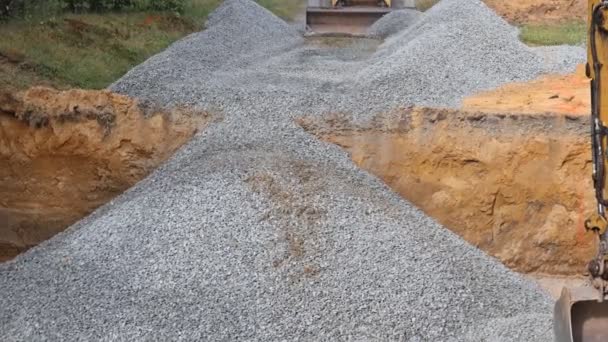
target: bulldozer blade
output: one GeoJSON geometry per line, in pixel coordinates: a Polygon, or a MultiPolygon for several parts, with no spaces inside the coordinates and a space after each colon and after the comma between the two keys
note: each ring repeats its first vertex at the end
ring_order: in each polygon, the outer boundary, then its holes
{"type": "Polygon", "coordinates": [[[608,341],[608,301],[599,301],[599,291],[591,286],[584,286],[570,289],[564,287],[560,298],[556,303],[554,312],[553,323],[555,342],[593,342],[608,341]]]}
{"type": "Polygon", "coordinates": [[[313,35],[330,36],[364,36],[368,28],[375,22],[383,16],[391,11],[391,8],[385,7],[361,6],[354,6],[352,7],[324,8],[320,7],[308,7],[306,14],[306,22],[307,26],[313,35]]]}

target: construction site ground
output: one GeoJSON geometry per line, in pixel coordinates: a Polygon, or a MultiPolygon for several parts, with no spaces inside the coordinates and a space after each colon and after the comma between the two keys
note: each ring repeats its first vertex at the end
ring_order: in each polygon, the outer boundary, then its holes
{"type": "Polygon", "coordinates": [[[509,1],[493,0],[483,0],[487,5],[494,9],[497,13],[510,22],[518,24],[535,23],[551,23],[578,20],[585,20],[587,15],[587,0],[513,0],[509,1]]]}
{"type": "MultiPolygon", "coordinates": [[[[471,243],[499,258],[508,266],[529,276],[557,298],[563,286],[583,283],[585,266],[595,250],[594,236],[586,234],[583,222],[594,209],[595,201],[590,177],[591,167],[587,129],[590,106],[589,83],[580,65],[577,72],[569,75],[550,75],[528,82],[510,84],[464,98],[461,111],[445,112],[428,109],[416,109],[374,118],[369,124],[350,126],[343,117],[331,117],[322,129],[321,138],[345,148],[356,164],[378,176],[396,191],[471,243]],[[403,121],[416,123],[402,127],[403,121]]],[[[304,119],[304,127],[312,125],[304,119]]]]}
{"type": "Polygon", "coordinates": [[[588,129],[589,83],[584,74],[585,49],[579,46],[529,47],[518,40],[519,31],[497,16],[516,24],[583,19],[582,1],[508,1],[443,0],[409,27],[400,27],[386,38],[304,38],[298,30],[249,0],[226,0],[209,18],[205,30],[186,37],[135,68],[104,91],[33,89],[0,94],[0,220],[0,329],[0,340],[60,338],[89,340],[98,338],[246,340],[348,340],[551,341],[551,301],[564,285],[582,284],[585,265],[595,250],[595,240],[584,231],[583,221],[594,209],[588,129]]]}
{"type": "MultiPolygon", "coordinates": [[[[585,67],[582,63],[574,73],[565,75],[548,75],[529,82],[507,84],[496,89],[479,93],[464,99],[462,108],[466,111],[494,113],[520,113],[530,115],[545,116],[549,115],[566,118],[564,120],[575,120],[579,116],[587,120],[591,109],[591,101],[589,80],[585,74],[585,67]]],[[[581,260],[578,268],[569,272],[564,276],[560,276],[537,273],[528,274],[556,298],[560,295],[561,289],[565,286],[573,287],[585,282],[584,272],[582,266],[585,262],[581,260]]],[[[572,222],[576,221],[579,237],[583,235],[582,220],[592,212],[595,199],[590,195],[592,184],[587,176],[585,179],[578,179],[581,183],[584,194],[573,195],[579,197],[578,201],[581,205],[576,218],[572,222]]],[[[589,153],[585,151],[578,157],[580,165],[588,165],[590,161],[589,153]]],[[[585,149],[591,148],[587,141],[582,142],[585,149]]],[[[588,257],[590,252],[588,249],[583,258],[588,257]]],[[[585,172],[582,174],[587,175],[588,167],[584,166],[585,172]]],[[[563,183],[559,183],[556,188],[561,187],[563,183]]],[[[573,183],[570,187],[577,187],[573,183]]],[[[535,135],[532,131],[529,135],[535,135]]]]}

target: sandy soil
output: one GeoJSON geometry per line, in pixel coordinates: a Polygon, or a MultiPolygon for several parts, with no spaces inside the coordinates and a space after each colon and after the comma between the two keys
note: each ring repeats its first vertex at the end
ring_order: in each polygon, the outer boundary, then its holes
{"type": "Polygon", "coordinates": [[[499,88],[467,97],[463,102],[463,109],[467,111],[478,111],[492,113],[518,113],[527,114],[550,113],[563,114],[575,116],[585,116],[590,114],[590,92],[589,79],[585,76],[584,65],[580,65],[575,73],[568,75],[549,75],[530,82],[508,84],[499,88]]]}
{"type": "Polygon", "coordinates": [[[510,22],[518,24],[527,23],[546,23],[576,20],[583,20],[586,18],[587,4],[587,0],[491,0],[484,0],[485,3],[510,22]]]}

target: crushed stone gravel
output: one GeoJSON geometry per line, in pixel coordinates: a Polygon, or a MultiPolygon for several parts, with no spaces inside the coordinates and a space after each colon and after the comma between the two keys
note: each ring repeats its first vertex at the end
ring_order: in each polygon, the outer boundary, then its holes
{"type": "Polygon", "coordinates": [[[413,9],[403,9],[399,10],[393,11],[381,18],[370,27],[367,32],[368,37],[385,38],[389,36],[405,29],[415,22],[420,16],[421,12],[413,9]]]}
{"type": "Polygon", "coordinates": [[[578,65],[586,62],[587,54],[586,48],[581,46],[562,45],[558,46],[552,46],[534,47],[533,49],[536,54],[543,58],[543,62],[545,66],[545,71],[548,73],[564,73],[564,71],[574,71],[578,65]]]}
{"type": "Polygon", "coordinates": [[[206,30],[186,37],[134,69],[113,85],[110,89],[163,105],[190,105],[217,113],[223,119],[201,132],[149,177],[61,234],[0,267],[0,341],[33,340],[278,340],[521,341],[551,341],[551,299],[539,288],[447,230],[393,192],[378,179],[357,168],[340,148],[321,142],[294,123],[299,116],[341,112],[356,120],[367,120],[380,111],[411,104],[457,106],[463,95],[506,82],[530,79],[545,71],[542,57],[518,41],[516,31],[477,0],[444,0],[420,16],[419,21],[380,44],[370,39],[337,46],[303,39],[296,30],[250,0],[227,0],[209,18],[206,30]]]}
{"type": "MultiPolygon", "coordinates": [[[[508,23],[480,1],[443,0],[421,15],[420,19],[406,29],[388,38],[371,59],[366,67],[361,69],[356,77],[365,84],[366,92],[371,100],[377,99],[393,108],[404,102],[430,106],[457,107],[462,97],[486,89],[490,89],[507,82],[527,81],[547,72],[570,72],[576,68],[572,63],[565,63],[559,71],[555,63],[546,64],[545,59],[518,39],[519,30],[508,23]]],[[[580,55],[580,62],[584,61],[585,55],[580,55]]]]}

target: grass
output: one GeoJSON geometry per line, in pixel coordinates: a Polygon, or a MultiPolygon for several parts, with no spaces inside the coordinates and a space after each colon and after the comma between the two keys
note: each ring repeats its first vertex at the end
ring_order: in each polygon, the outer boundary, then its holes
{"type": "Polygon", "coordinates": [[[172,42],[195,29],[194,25],[182,19],[169,15],[142,14],[68,15],[36,23],[31,22],[12,22],[0,27],[0,54],[7,56],[21,69],[26,69],[42,78],[48,79],[51,84],[61,87],[66,86],[99,89],[107,86],[131,68],[144,60],[149,56],[165,48],[172,42]]]}
{"type": "MultiPolygon", "coordinates": [[[[46,18],[32,16],[27,20],[14,20],[0,24],[0,87],[18,89],[40,84],[61,88],[76,87],[94,89],[105,88],[123,75],[131,68],[164,49],[173,42],[190,33],[200,30],[206,17],[221,1],[217,0],[190,0],[183,15],[166,12],[141,12],[90,14],[64,14],[46,18]]],[[[292,18],[300,8],[301,0],[259,0],[261,4],[282,17],[288,19],[292,18]]]]}
{"type": "Polygon", "coordinates": [[[416,0],[415,3],[416,9],[420,11],[425,11],[429,9],[439,2],[439,0],[416,0]]]}
{"type": "MultiPolygon", "coordinates": [[[[571,21],[569,22],[538,24],[525,24],[521,26],[520,40],[529,45],[534,46],[560,45],[564,44],[573,45],[578,45],[584,42],[586,38],[586,24],[582,21],[571,21]]],[[[436,4],[440,0],[416,0],[415,3],[417,9],[421,11],[426,11],[436,4]]]]}
{"type": "Polygon", "coordinates": [[[526,24],[521,27],[520,39],[525,43],[532,46],[551,45],[559,45],[563,44],[576,45],[583,43],[586,37],[586,26],[585,22],[573,21],[571,22],[544,24],[526,24]]]}
{"type": "Polygon", "coordinates": [[[258,3],[264,7],[272,11],[276,15],[286,20],[293,20],[298,12],[303,9],[305,5],[305,1],[299,0],[257,0],[258,3]]]}
{"type": "Polygon", "coordinates": [[[223,0],[191,0],[186,6],[183,16],[192,22],[202,24],[210,12],[211,13],[223,0]]]}

